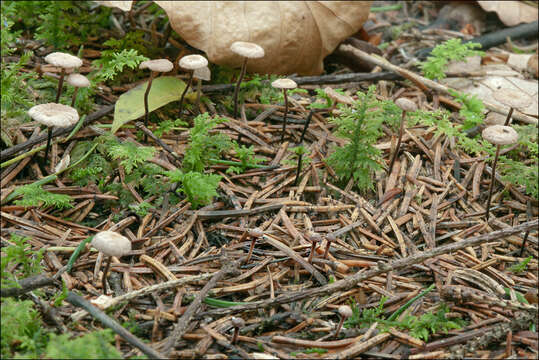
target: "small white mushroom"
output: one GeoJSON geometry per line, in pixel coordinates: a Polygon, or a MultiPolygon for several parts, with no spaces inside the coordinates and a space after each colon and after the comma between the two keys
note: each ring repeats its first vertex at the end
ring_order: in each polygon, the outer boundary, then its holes
{"type": "Polygon", "coordinates": [[[496,151],[491,174],[491,180],[489,185],[489,189],[486,208],[486,220],[488,223],[492,195],[493,187],[495,180],[495,172],[501,145],[508,145],[517,143],[518,139],[518,133],[512,128],[508,126],[500,125],[494,125],[488,127],[484,129],[482,133],[482,137],[489,142],[494,145],[496,145],[496,151]]]}
{"type": "Polygon", "coordinates": [[[297,83],[291,79],[286,78],[282,78],[276,80],[272,82],[271,86],[277,89],[282,89],[284,97],[285,104],[285,108],[283,116],[283,124],[281,138],[281,142],[283,141],[286,130],[287,123],[288,105],[287,90],[297,88],[297,83]]]}
{"type": "Polygon", "coordinates": [[[504,125],[506,120],[506,117],[501,114],[492,111],[487,114],[487,115],[484,121],[485,124],[489,126],[496,125],[504,125]]]}
{"type": "Polygon", "coordinates": [[[232,317],[231,320],[231,322],[234,328],[234,332],[233,337],[231,341],[232,344],[235,344],[237,341],[239,334],[239,329],[245,326],[245,321],[241,318],[236,317],[232,317]]]}
{"type": "Polygon", "coordinates": [[[65,73],[66,73],[66,69],[72,69],[80,67],[82,64],[82,60],[75,56],[66,53],[58,52],[54,52],[47,55],[44,59],[46,62],[54,66],[62,68],[61,69],[60,77],[59,81],[56,99],[55,102],[58,103],[61,95],[65,73]]]}
{"type": "Polygon", "coordinates": [[[351,96],[341,94],[336,91],[332,88],[328,86],[328,87],[324,88],[324,93],[334,102],[333,107],[335,107],[336,103],[341,103],[345,104],[350,105],[354,104],[354,100],[351,96]]]}
{"type": "Polygon", "coordinates": [[[308,231],[306,235],[307,240],[311,241],[312,244],[310,254],[308,260],[308,261],[311,265],[317,243],[321,242],[322,238],[320,234],[316,232],[312,231],[308,231]]]}
{"type": "Polygon", "coordinates": [[[407,112],[409,112],[417,110],[417,105],[412,101],[408,99],[404,98],[400,98],[395,101],[395,103],[398,107],[402,109],[402,113],[399,130],[399,135],[396,147],[394,152],[391,158],[390,163],[388,169],[388,174],[391,174],[394,163],[399,152],[403,134],[404,128],[404,120],[407,112]]]}
{"type": "MultiPolygon", "coordinates": [[[[173,68],[173,63],[167,59],[156,59],[145,61],[139,64],[139,69],[148,69],[151,71],[149,80],[144,95],[144,100],[145,114],[144,123],[145,127],[148,127],[149,117],[149,110],[148,99],[153,80],[156,75],[161,72],[170,72],[173,68]]],[[[144,141],[148,140],[146,134],[144,137],[144,141]]]]}
{"type": "Polygon", "coordinates": [[[256,241],[263,236],[264,232],[259,228],[255,228],[253,229],[249,229],[247,232],[248,236],[252,237],[251,238],[251,242],[250,247],[245,263],[248,263],[252,255],[255,245],[256,241]]]}
{"type": "Polygon", "coordinates": [[[28,110],[28,115],[34,120],[48,127],[48,133],[47,142],[44,160],[47,161],[52,135],[53,127],[66,128],[78,122],[79,118],[78,112],[73,108],[69,106],[55,103],[47,103],[34,106],[28,110]]]}
{"type": "Polygon", "coordinates": [[[231,44],[230,49],[234,53],[244,57],[244,58],[236,86],[234,92],[234,108],[233,117],[236,118],[238,113],[238,101],[239,89],[244,76],[246,71],[247,61],[250,59],[255,59],[264,57],[265,53],[264,49],[260,46],[254,43],[239,41],[237,41],[231,44]]]}
{"type": "Polygon", "coordinates": [[[335,335],[337,338],[341,330],[345,320],[353,315],[353,312],[349,305],[343,305],[339,306],[338,311],[341,316],[335,335]]]}
{"type": "Polygon", "coordinates": [[[79,88],[84,87],[88,87],[90,86],[90,82],[87,77],[81,74],[77,73],[72,73],[66,78],[67,83],[75,88],[72,98],[71,106],[74,107],[75,102],[76,98],[79,88]]]}
{"type": "Polygon", "coordinates": [[[194,70],[193,74],[193,78],[198,80],[197,81],[197,95],[195,107],[197,109],[199,109],[199,106],[201,94],[202,81],[210,81],[211,79],[211,72],[208,66],[203,66],[205,67],[199,68],[194,70]]]}
{"type": "Polygon", "coordinates": [[[195,70],[201,69],[207,67],[208,63],[207,59],[200,55],[188,55],[181,58],[179,62],[179,66],[189,71],[190,75],[186,86],[182,94],[180,99],[179,112],[181,117],[184,98],[188,90],[191,85],[195,70]]]}
{"type": "Polygon", "coordinates": [[[131,251],[131,241],[118,233],[111,231],[103,231],[96,234],[92,240],[91,245],[106,256],[108,257],[103,274],[102,284],[104,296],[108,294],[106,288],[107,284],[106,280],[112,256],[121,257],[127,254],[131,251]]]}

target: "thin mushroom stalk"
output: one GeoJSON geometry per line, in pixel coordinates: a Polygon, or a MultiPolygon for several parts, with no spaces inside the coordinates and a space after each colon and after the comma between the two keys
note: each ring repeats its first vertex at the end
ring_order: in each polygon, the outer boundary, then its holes
{"type": "Polygon", "coordinates": [[[52,127],[48,127],[47,131],[47,141],[45,153],[44,158],[44,163],[46,163],[48,158],[48,155],[50,147],[52,136],[52,127]]]}
{"type": "Polygon", "coordinates": [[[493,125],[488,127],[484,129],[482,133],[482,137],[489,142],[494,145],[496,145],[496,151],[494,160],[491,172],[491,182],[490,180],[488,195],[486,207],[486,222],[488,223],[489,218],[490,214],[490,208],[492,196],[492,193],[495,181],[495,173],[498,160],[499,156],[500,149],[502,145],[508,145],[515,144],[518,140],[518,133],[512,128],[508,126],[497,125],[493,125]]]}
{"type": "Polygon", "coordinates": [[[59,103],[60,98],[63,88],[64,79],[65,75],[65,68],[63,68],[61,69],[60,78],[58,84],[57,94],[56,97],[55,102],[58,103],[59,103]]]}
{"type": "Polygon", "coordinates": [[[192,82],[194,70],[193,72],[191,69],[188,81],[184,90],[182,93],[180,100],[179,109],[179,115],[181,116],[183,108],[183,104],[184,98],[192,82]]]}
{"type": "Polygon", "coordinates": [[[75,87],[72,97],[71,105],[69,106],[74,107],[76,99],[76,98],[78,91],[79,88],[77,87],[75,87]]]}
{"type": "Polygon", "coordinates": [[[394,163],[397,157],[400,150],[400,147],[404,130],[404,122],[407,112],[409,112],[417,110],[417,105],[412,101],[408,99],[404,98],[400,98],[395,101],[395,103],[398,107],[402,109],[402,114],[400,122],[399,130],[399,134],[397,144],[394,152],[391,158],[388,170],[388,174],[391,174],[394,163]]]}
{"type": "Polygon", "coordinates": [[[283,116],[283,124],[281,136],[281,143],[284,139],[284,138],[286,130],[287,122],[288,108],[289,104],[287,96],[287,89],[283,89],[283,92],[285,104],[285,108],[283,116]]]}
{"type": "Polygon", "coordinates": [[[103,294],[106,295],[107,295],[107,277],[110,266],[111,260],[112,260],[112,256],[108,256],[107,259],[103,273],[102,282],[103,294]]]}
{"type": "MultiPolygon", "coordinates": [[[[151,71],[149,80],[144,95],[144,103],[145,113],[144,124],[146,128],[148,127],[149,119],[149,108],[148,99],[153,79],[154,79],[156,73],[153,71],[151,71]]],[[[147,136],[145,133],[144,138],[144,142],[148,141],[147,140],[147,136]]]]}
{"type": "Polygon", "coordinates": [[[234,101],[233,118],[237,118],[238,110],[238,106],[239,90],[244,77],[246,72],[246,67],[248,58],[245,58],[242,64],[242,65],[239,77],[235,87],[233,97],[234,101]]]}
{"type": "MultiPolygon", "coordinates": [[[[149,95],[152,85],[153,79],[161,72],[170,72],[173,68],[173,63],[166,59],[155,59],[153,60],[148,60],[143,62],[139,64],[139,69],[150,69],[150,76],[144,95],[144,105],[145,111],[144,124],[147,129],[149,122],[149,95]]],[[[144,142],[148,141],[147,140],[147,134],[144,134],[144,142]]]]}

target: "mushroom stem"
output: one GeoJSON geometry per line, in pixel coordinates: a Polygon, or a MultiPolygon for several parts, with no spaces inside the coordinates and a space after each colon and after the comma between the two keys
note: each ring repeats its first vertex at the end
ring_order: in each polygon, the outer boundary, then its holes
{"type": "Polygon", "coordinates": [[[326,246],[323,257],[323,259],[326,259],[328,257],[329,251],[331,244],[331,243],[333,241],[328,238],[326,238],[327,243],[326,246]]]}
{"type": "Polygon", "coordinates": [[[500,150],[500,145],[497,145],[496,150],[494,162],[492,168],[491,177],[491,181],[489,185],[489,191],[487,200],[486,213],[486,221],[488,224],[489,217],[489,213],[490,207],[493,188],[493,187],[495,180],[495,172],[500,150]]]}
{"type": "Polygon", "coordinates": [[[316,241],[312,241],[312,244],[310,254],[308,259],[308,263],[311,264],[312,264],[312,261],[316,245],[316,241]]]}
{"type": "Polygon", "coordinates": [[[508,113],[507,117],[505,121],[504,126],[508,126],[511,119],[512,113],[513,115],[514,108],[512,107],[510,107],[510,109],[508,113]]]}
{"type": "Polygon", "coordinates": [[[55,102],[58,103],[62,92],[63,85],[65,73],[65,68],[62,68],[61,70],[60,77],[58,85],[57,94],[55,102]]]}
{"type": "MultiPolygon", "coordinates": [[[[144,95],[144,100],[145,116],[144,123],[145,127],[148,127],[149,117],[149,109],[148,100],[149,94],[154,76],[155,76],[155,72],[151,71],[149,80],[144,95]]],[[[145,133],[144,138],[144,142],[148,141],[147,140],[147,136],[145,133]]]]}
{"type": "Polygon", "coordinates": [[[341,315],[341,316],[336,332],[334,336],[336,337],[334,338],[338,337],[339,334],[341,330],[344,323],[344,316],[341,315]]]}
{"type": "Polygon", "coordinates": [[[283,124],[281,138],[281,143],[284,139],[284,137],[286,129],[287,122],[288,104],[287,93],[287,89],[283,89],[284,98],[285,104],[285,108],[283,116],[283,124]]]}
{"type": "Polygon", "coordinates": [[[79,87],[75,87],[74,92],[72,96],[71,107],[74,107],[75,102],[79,87]]]}
{"type": "Polygon", "coordinates": [[[245,75],[246,70],[246,66],[248,58],[244,58],[244,59],[238,80],[238,81],[234,90],[234,105],[233,118],[237,118],[238,107],[238,103],[239,89],[245,75]]]}
{"type": "MultiPolygon", "coordinates": [[[[298,157],[298,160],[296,172],[296,176],[294,182],[294,186],[296,186],[299,179],[299,178],[301,171],[302,165],[302,161],[303,153],[300,153],[298,157]]],[[[300,145],[301,147],[301,144],[300,145]]]]}
{"type": "Polygon", "coordinates": [[[179,116],[181,117],[183,105],[184,98],[192,82],[194,71],[195,70],[191,70],[190,73],[190,75],[186,86],[182,94],[180,99],[179,112],[179,116]]]}
{"type": "Polygon", "coordinates": [[[199,79],[197,81],[197,94],[195,106],[197,113],[200,113],[200,109],[199,106],[200,106],[201,88],[202,81],[203,80],[199,79]]]}
{"type": "Polygon", "coordinates": [[[50,147],[52,135],[52,126],[48,127],[48,132],[46,148],[44,160],[46,165],[47,162],[48,156],[48,155],[50,147]]]}
{"type": "Polygon", "coordinates": [[[406,110],[403,110],[400,123],[399,134],[398,141],[394,152],[391,159],[388,170],[388,174],[391,174],[394,163],[396,158],[399,151],[403,133],[404,129],[404,119],[406,114],[406,110]]]}
{"type": "Polygon", "coordinates": [[[232,338],[231,343],[234,344],[236,343],[239,335],[239,327],[234,327],[234,333],[232,338]]]}
{"type": "Polygon", "coordinates": [[[257,239],[254,236],[251,241],[250,247],[249,250],[247,257],[245,261],[245,263],[248,263],[252,255],[255,245],[257,239]]]}
{"type": "Polygon", "coordinates": [[[111,259],[112,261],[112,256],[108,256],[107,260],[103,274],[102,281],[103,294],[106,295],[107,295],[107,275],[110,267],[111,259]]]}
{"type": "MultiPolygon", "coordinates": [[[[522,241],[521,248],[519,253],[519,257],[523,257],[522,256],[530,231],[528,229],[525,234],[522,241]]],[[[527,200],[527,221],[531,221],[530,220],[532,216],[532,205],[530,200],[527,200]]]]}

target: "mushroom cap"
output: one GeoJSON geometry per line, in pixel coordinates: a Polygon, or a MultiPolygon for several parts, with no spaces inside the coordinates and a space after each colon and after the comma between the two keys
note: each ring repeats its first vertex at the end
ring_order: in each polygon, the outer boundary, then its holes
{"type": "Polygon", "coordinates": [[[255,228],[253,229],[249,229],[248,231],[248,235],[253,237],[258,238],[262,237],[264,233],[260,228],[255,228]]]}
{"type": "Polygon", "coordinates": [[[417,110],[417,105],[412,101],[406,98],[397,98],[399,99],[395,100],[395,104],[404,111],[410,112],[413,111],[417,110]]]}
{"type": "Polygon", "coordinates": [[[66,53],[58,52],[54,52],[47,55],[44,59],[46,62],[54,66],[65,68],[67,69],[80,67],[82,64],[82,60],[75,56],[66,53]]]}
{"type": "Polygon", "coordinates": [[[131,241],[127,238],[116,232],[112,231],[103,231],[96,234],[92,240],[91,245],[108,256],[115,256],[120,257],[125,255],[131,251],[131,241]]]}
{"type": "Polygon", "coordinates": [[[232,317],[231,320],[232,325],[237,328],[242,327],[245,325],[245,321],[241,318],[237,317],[232,317]]]}
{"type": "Polygon", "coordinates": [[[353,312],[350,306],[346,305],[340,305],[338,309],[339,314],[346,318],[351,317],[353,314],[353,312]]]}
{"type": "Polygon", "coordinates": [[[272,87],[279,89],[293,89],[297,88],[297,83],[291,79],[285,78],[281,78],[276,80],[271,83],[272,87]]]}
{"type": "Polygon", "coordinates": [[[28,110],[28,115],[34,120],[47,126],[54,127],[54,126],[63,128],[71,126],[78,122],[79,118],[77,110],[69,106],[55,103],[47,103],[34,106],[28,110]]]}
{"type": "Polygon", "coordinates": [[[90,83],[87,77],[81,74],[77,73],[73,73],[68,76],[66,80],[69,85],[76,87],[87,87],[91,84],[90,83]]]}
{"type": "Polygon", "coordinates": [[[515,144],[518,140],[518,134],[513,128],[509,126],[497,125],[493,125],[486,128],[482,131],[482,137],[489,142],[495,145],[504,145],[515,144]]]}
{"type": "Polygon", "coordinates": [[[308,231],[310,232],[307,232],[306,237],[307,237],[309,241],[314,242],[319,242],[323,239],[322,238],[320,234],[320,233],[312,231],[308,231]]]}
{"type": "Polygon", "coordinates": [[[150,60],[144,61],[139,64],[139,69],[148,69],[155,72],[170,72],[173,68],[173,63],[167,59],[153,59],[155,60],[150,60]]]}
{"type": "Polygon", "coordinates": [[[188,55],[181,58],[178,65],[184,69],[190,70],[194,70],[202,68],[208,65],[208,62],[206,58],[200,55],[199,55],[193,54],[195,55],[188,55]]]}
{"type": "Polygon", "coordinates": [[[254,43],[239,41],[235,41],[237,42],[232,43],[230,47],[231,51],[241,56],[248,58],[260,58],[264,57],[265,53],[264,49],[260,46],[254,43]]]}
{"type": "Polygon", "coordinates": [[[354,99],[350,96],[341,94],[336,91],[332,88],[328,86],[328,87],[324,88],[324,91],[326,95],[334,101],[338,103],[341,103],[351,105],[354,103],[354,99]]]}
{"type": "Polygon", "coordinates": [[[337,237],[332,233],[328,233],[326,236],[327,241],[328,241],[332,242],[337,240],[337,237]]]}
{"type": "Polygon", "coordinates": [[[492,125],[504,125],[505,122],[507,117],[501,114],[492,111],[487,114],[487,115],[484,121],[487,125],[491,126],[492,125]]]}
{"type": "Polygon", "coordinates": [[[505,105],[516,109],[520,109],[525,108],[531,104],[532,100],[529,96],[520,91],[504,88],[505,89],[500,89],[493,92],[494,99],[501,103],[505,105]]]}
{"type": "Polygon", "coordinates": [[[205,66],[194,70],[193,77],[197,79],[207,81],[211,80],[211,72],[208,66],[205,66]]]}

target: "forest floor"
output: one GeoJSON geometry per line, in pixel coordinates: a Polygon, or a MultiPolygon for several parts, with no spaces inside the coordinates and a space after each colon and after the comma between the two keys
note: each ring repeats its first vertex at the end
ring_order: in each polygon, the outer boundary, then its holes
{"type": "MultiPolygon", "coordinates": [[[[527,110],[515,111],[510,124],[519,134],[518,143],[502,146],[495,174],[489,215],[486,211],[496,148],[480,139],[483,129],[498,115],[503,123],[510,109],[491,98],[497,76],[513,84],[535,84],[535,94],[523,85],[519,89],[532,99],[537,98],[537,38],[504,42],[445,70],[446,79],[429,80],[421,70],[426,57],[417,53],[455,38],[466,40],[505,28],[493,13],[453,19],[449,8],[425,1],[411,3],[373,2],[373,7],[401,5],[398,9],[372,12],[363,31],[352,37],[325,61],[325,75],[311,77],[291,76],[302,90],[289,92],[286,133],[282,133],[285,108],[282,94],[269,85],[276,77],[247,74],[238,117],[234,119],[232,93],[238,71],[212,66],[212,81],[204,86],[198,108],[191,94],[179,121],[177,100],[152,112],[147,127],[140,120],[128,122],[112,135],[116,104],[129,90],[146,83],[148,74],[128,69],[79,97],[82,117],[79,126],[55,131],[48,159],[43,160],[47,132],[25,114],[29,106],[53,100],[60,71],[44,62],[42,57],[56,50],[46,39],[37,40],[21,26],[38,26],[15,20],[17,50],[2,56],[3,72],[21,60],[25,49],[35,53],[14,72],[29,99],[23,112],[2,113],[1,184],[2,325],[2,357],[22,356],[65,357],[59,348],[51,349],[52,334],[68,334],[56,347],[108,326],[114,331],[78,344],[79,356],[206,358],[353,358],[361,356],[392,359],[455,358],[537,358],[538,199],[537,194],[537,100],[527,110]],[[131,241],[132,250],[121,258],[113,257],[104,290],[105,258],[89,244],[92,236],[104,230],[119,232],[131,241]],[[403,113],[402,143],[397,146],[401,113],[394,100],[408,98],[420,110],[403,113]],[[535,66],[511,63],[511,55],[535,55],[535,66]],[[326,88],[340,89],[342,100],[334,101],[326,88]],[[239,318],[244,322],[236,339],[233,322],[239,318]],[[340,315],[343,304],[352,307],[352,316],[340,315]],[[462,96],[484,86],[492,91],[462,96]],[[204,175],[188,176],[198,166],[204,175]]],[[[94,60],[110,49],[102,45],[119,29],[133,29],[128,17],[118,9],[108,11],[116,19],[83,44],[81,74],[96,72],[94,60]]],[[[132,38],[149,44],[167,25],[157,7],[138,2],[132,38]],[[151,16],[161,17],[152,27],[147,24],[151,16]]],[[[196,51],[172,33],[167,49],[139,46],[140,54],[173,60],[196,51]]],[[[70,45],[65,49],[75,54],[80,46],[70,45]]],[[[71,89],[60,100],[69,104],[71,89]]]]}

